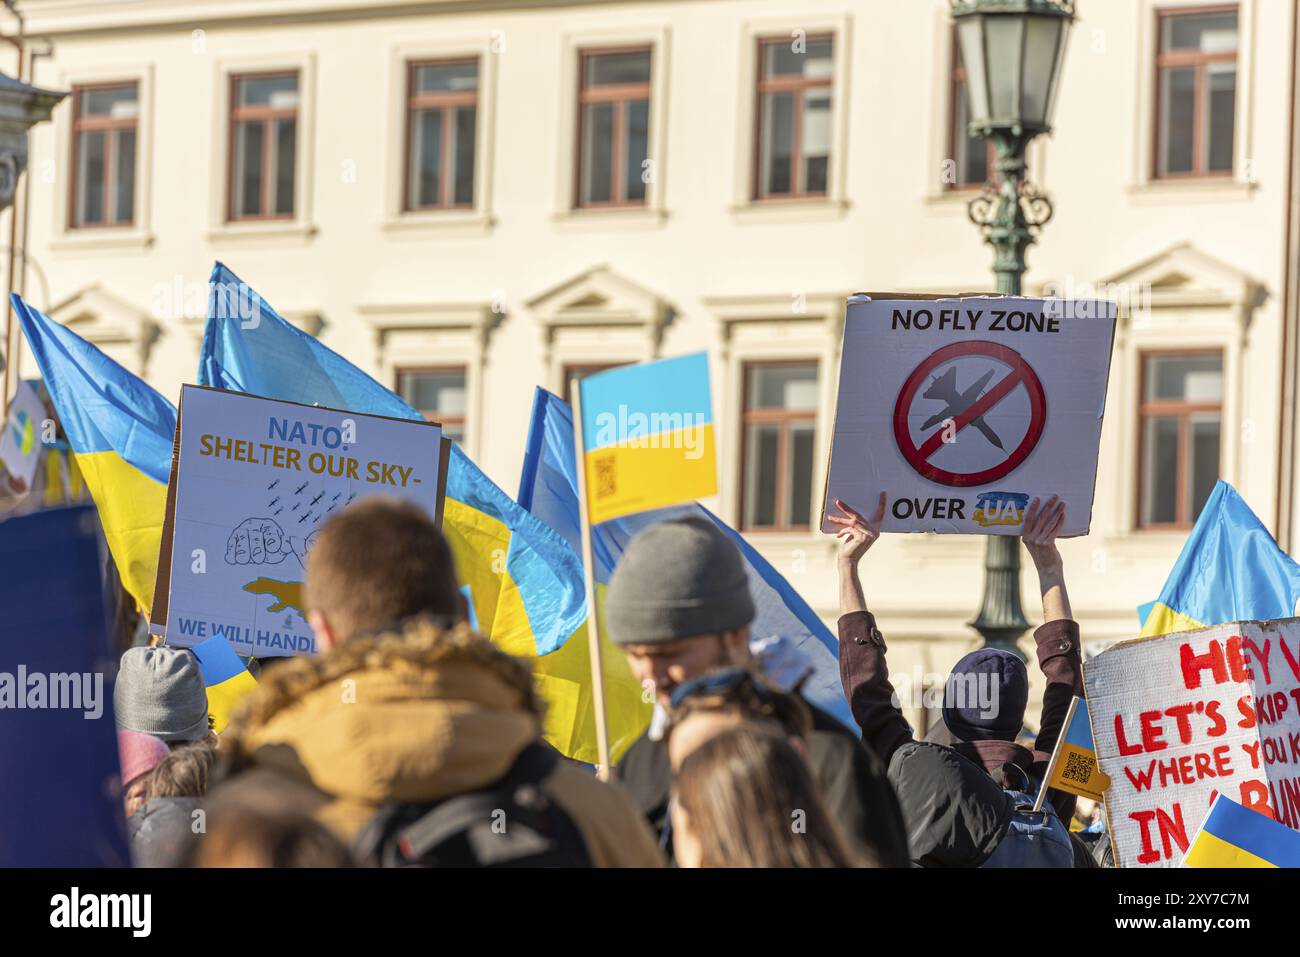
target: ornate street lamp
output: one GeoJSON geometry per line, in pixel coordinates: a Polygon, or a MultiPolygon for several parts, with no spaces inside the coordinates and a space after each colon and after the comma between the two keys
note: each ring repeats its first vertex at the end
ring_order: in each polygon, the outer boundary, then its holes
{"type": "MultiPolygon", "coordinates": [[[[1008,295],[1020,295],[1026,250],[1052,214],[1051,201],[1027,180],[1025,155],[1030,140],[1049,131],[1069,29],[1074,17],[1074,0],[950,0],[964,70],[970,133],[993,141],[996,177],[969,203],[968,214],[993,249],[997,292],[1008,295]]],[[[986,543],[984,595],[977,618],[971,623],[988,645],[1018,652],[1016,642],[1028,627],[1020,596],[1020,540],[1012,536],[989,536],[986,543]]]]}

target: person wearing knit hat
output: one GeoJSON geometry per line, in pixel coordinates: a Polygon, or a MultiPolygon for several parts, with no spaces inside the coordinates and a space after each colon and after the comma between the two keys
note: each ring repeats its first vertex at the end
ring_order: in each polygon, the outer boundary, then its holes
{"type": "MultiPolygon", "coordinates": [[[[621,647],[636,678],[664,710],[672,703],[674,690],[722,668],[759,669],[750,644],[750,627],[756,612],[749,586],[749,571],[737,546],[709,518],[690,517],[654,524],[632,537],[614,570],[605,599],[605,621],[610,640],[621,647]]],[[[809,762],[830,810],[854,849],[889,866],[907,866],[908,856],[901,812],[882,765],[839,720],[805,701],[813,715],[813,731],[809,741],[809,762]]],[[[633,795],[671,854],[668,807],[672,776],[666,745],[652,729],[632,744],[618,765],[618,779],[633,795]]]]}
{"type": "Polygon", "coordinates": [[[205,685],[197,659],[190,650],[164,647],[132,647],[122,655],[114,690],[114,708],[118,729],[153,735],[172,746],[207,739],[210,733],[209,708],[205,685]]]}
{"type": "Polygon", "coordinates": [[[605,614],[611,640],[623,647],[638,681],[652,684],[660,704],[667,706],[675,686],[713,668],[750,664],[749,627],[755,613],[744,562],[737,547],[711,522],[700,516],[655,524],[633,537],[614,571],[606,597],[605,614]]]}
{"type": "Polygon", "coordinates": [[[152,735],[128,730],[118,730],[117,735],[122,787],[127,788],[138,779],[149,772],[171,753],[166,742],[152,735]]]}
{"type": "Polygon", "coordinates": [[[117,730],[117,737],[125,814],[129,818],[143,803],[141,792],[145,777],[171,753],[168,744],[155,736],[128,730],[117,730]]]}

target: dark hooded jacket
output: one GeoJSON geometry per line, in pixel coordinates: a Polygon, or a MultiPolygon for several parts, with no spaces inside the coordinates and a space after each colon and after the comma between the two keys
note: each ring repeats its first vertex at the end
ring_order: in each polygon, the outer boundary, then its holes
{"type": "MultiPolygon", "coordinates": [[[[839,720],[805,701],[813,717],[813,730],[808,742],[809,762],[828,812],[837,821],[852,850],[883,867],[907,867],[909,858],[902,811],[882,764],[839,720]]],[[[635,741],[618,766],[618,777],[640,807],[670,854],[672,842],[665,832],[672,779],[672,773],[665,743],[645,735],[635,741]]]]}
{"type": "Polygon", "coordinates": [[[128,830],[133,861],[136,867],[180,867],[188,855],[195,840],[193,812],[202,806],[201,798],[167,797],[149,800],[127,819],[128,830]]]}
{"type": "MultiPolygon", "coordinates": [[[[1047,680],[1042,706],[1040,729],[1032,750],[1008,740],[962,741],[941,723],[927,737],[927,743],[945,747],[966,760],[961,765],[925,750],[908,749],[912,773],[903,775],[895,756],[913,741],[912,729],[895,703],[895,691],[889,680],[885,641],[870,611],[848,613],[839,619],[841,678],[846,696],[865,743],[888,764],[890,778],[906,811],[914,863],[927,856],[926,848],[954,841],[957,847],[929,853],[930,860],[972,858],[959,852],[958,846],[979,846],[988,835],[977,825],[975,835],[956,834],[941,813],[953,808],[957,819],[979,823],[997,820],[1002,801],[985,811],[963,806],[980,800],[986,789],[972,784],[967,767],[983,768],[998,790],[1036,788],[1044,777],[1073,696],[1083,694],[1080,643],[1077,623],[1067,618],[1046,623],[1035,631],[1038,662],[1047,680]],[[919,833],[927,808],[931,808],[935,831],[928,835],[919,833]],[[928,792],[935,787],[949,790],[938,798],[928,792]]],[[[1074,795],[1052,789],[1047,797],[1060,818],[1068,827],[1077,800],[1074,795]]],[[[978,866],[947,863],[931,866],[978,866]]]]}

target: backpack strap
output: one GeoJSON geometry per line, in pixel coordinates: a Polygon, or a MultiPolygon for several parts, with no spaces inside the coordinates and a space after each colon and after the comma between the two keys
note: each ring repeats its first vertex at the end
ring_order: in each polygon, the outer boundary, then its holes
{"type": "Polygon", "coordinates": [[[517,792],[526,787],[538,788],[559,762],[557,752],[539,742],[535,742],[524,749],[506,775],[486,788],[440,801],[418,819],[396,834],[396,845],[405,859],[416,860],[455,835],[490,819],[495,810],[513,801],[517,792]]]}

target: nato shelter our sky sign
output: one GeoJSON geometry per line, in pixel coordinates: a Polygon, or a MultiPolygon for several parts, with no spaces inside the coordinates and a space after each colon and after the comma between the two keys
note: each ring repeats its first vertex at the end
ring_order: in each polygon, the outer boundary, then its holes
{"type": "Polygon", "coordinates": [[[822,526],[824,531],[837,531],[825,519],[837,498],[870,515],[882,490],[889,499],[884,531],[1001,534],[1019,534],[1030,499],[1058,494],[1066,501],[1065,537],[1088,533],[1116,314],[1113,302],[983,296],[895,300],[853,296],[848,301],[841,362],[841,373],[822,526]]]}
{"type": "Polygon", "coordinates": [[[407,499],[438,515],[441,429],[434,423],[400,420],[308,406],[194,386],[184,386],[181,398],[169,599],[166,618],[167,643],[187,647],[222,633],[240,654],[267,657],[315,652],[302,597],[306,555],[323,523],[354,501],[377,493],[407,499]]]}

